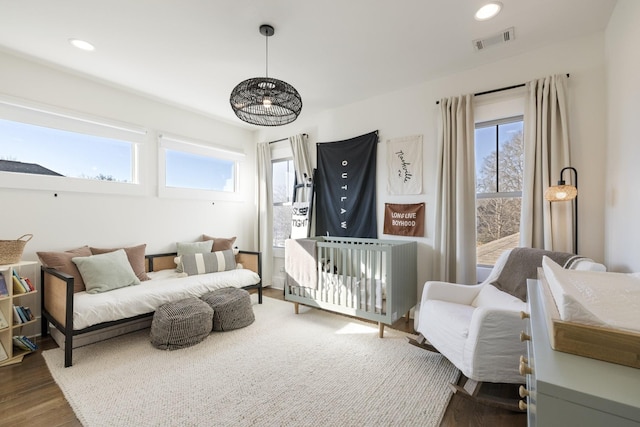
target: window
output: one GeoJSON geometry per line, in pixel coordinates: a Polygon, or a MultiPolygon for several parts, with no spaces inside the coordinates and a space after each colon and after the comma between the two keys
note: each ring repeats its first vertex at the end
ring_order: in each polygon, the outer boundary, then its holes
{"type": "Polygon", "coordinates": [[[0,100],[0,173],[3,179],[3,187],[120,193],[139,193],[138,147],[144,140],[147,131],[132,126],[50,107],[2,96],[0,100]]]}
{"type": "Polygon", "coordinates": [[[517,247],[519,243],[519,233],[524,160],[523,143],[523,116],[509,118],[476,124],[475,139],[477,234],[477,263],[481,265],[493,265],[500,254],[507,249],[517,247]]]}
{"type": "Polygon", "coordinates": [[[0,119],[0,170],[10,172],[122,182],[134,182],[134,146],[131,142],[101,137],[0,119]]]}
{"type": "Polygon", "coordinates": [[[292,215],[292,200],[295,177],[295,172],[292,158],[272,160],[273,199],[273,247],[284,247],[285,240],[290,237],[291,233],[292,215]]]}
{"type": "Polygon", "coordinates": [[[159,189],[161,196],[195,198],[211,198],[232,200],[238,197],[238,174],[239,160],[245,157],[243,153],[207,144],[166,135],[160,135],[159,140],[159,189]]]}

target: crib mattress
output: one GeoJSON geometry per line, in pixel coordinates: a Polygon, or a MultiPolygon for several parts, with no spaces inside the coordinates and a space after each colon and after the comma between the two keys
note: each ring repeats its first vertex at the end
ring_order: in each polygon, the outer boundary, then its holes
{"type": "Polygon", "coordinates": [[[212,290],[227,287],[234,287],[239,288],[256,284],[260,282],[259,274],[247,269],[236,269],[227,271],[189,276],[178,274],[171,270],[149,274],[152,279],[133,286],[126,287],[96,294],[81,292],[74,294],[74,303],[73,326],[76,331],[100,323],[118,320],[152,312],[165,303],[189,297],[198,297],[212,290]]]}

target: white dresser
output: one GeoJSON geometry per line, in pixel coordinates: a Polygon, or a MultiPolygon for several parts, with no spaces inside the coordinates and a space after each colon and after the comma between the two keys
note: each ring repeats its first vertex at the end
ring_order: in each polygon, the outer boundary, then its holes
{"type": "Polygon", "coordinates": [[[552,350],[550,345],[540,291],[537,280],[527,280],[530,315],[526,334],[530,336],[528,343],[528,355],[521,365],[521,371],[527,372],[526,377],[528,396],[523,399],[527,403],[528,426],[552,427],[556,426],[561,427],[578,426],[583,427],[613,427],[640,426],[640,369],[633,368],[552,350]]]}

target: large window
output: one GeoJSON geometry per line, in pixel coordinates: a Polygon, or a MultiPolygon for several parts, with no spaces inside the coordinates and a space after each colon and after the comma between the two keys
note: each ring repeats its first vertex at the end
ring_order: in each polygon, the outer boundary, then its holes
{"type": "Polygon", "coordinates": [[[519,234],[524,160],[523,151],[523,117],[520,116],[476,124],[475,137],[477,232],[477,263],[481,265],[493,265],[500,254],[507,249],[517,247],[519,243],[519,234]]]}
{"type": "Polygon", "coordinates": [[[9,172],[124,182],[134,182],[134,144],[130,142],[29,124],[0,119],[0,170],[9,172]]]}
{"type": "Polygon", "coordinates": [[[284,247],[285,240],[290,237],[291,233],[292,215],[292,202],[293,190],[295,179],[295,172],[293,164],[293,159],[280,159],[272,161],[273,197],[273,247],[284,247]]]}
{"type": "Polygon", "coordinates": [[[141,191],[138,178],[140,174],[138,158],[139,145],[144,142],[146,131],[135,126],[30,102],[3,96],[0,100],[0,173],[5,187],[20,188],[121,193],[135,193],[141,191]]]}
{"type": "Polygon", "coordinates": [[[239,161],[245,156],[241,152],[211,145],[204,142],[188,141],[184,139],[167,135],[161,135],[159,139],[159,191],[161,196],[196,198],[209,198],[233,200],[238,197],[238,173],[239,161]]]}

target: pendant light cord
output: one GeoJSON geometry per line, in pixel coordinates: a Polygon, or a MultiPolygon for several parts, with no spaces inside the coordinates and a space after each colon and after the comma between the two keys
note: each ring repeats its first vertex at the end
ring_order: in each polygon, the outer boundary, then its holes
{"type": "Polygon", "coordinates": [[[265,62],[266,64],[265,77],[268,77],[268,42],[269,36],[267,35],[269,34],[265,35],[266,48],[265,49],[265,62]]]}

